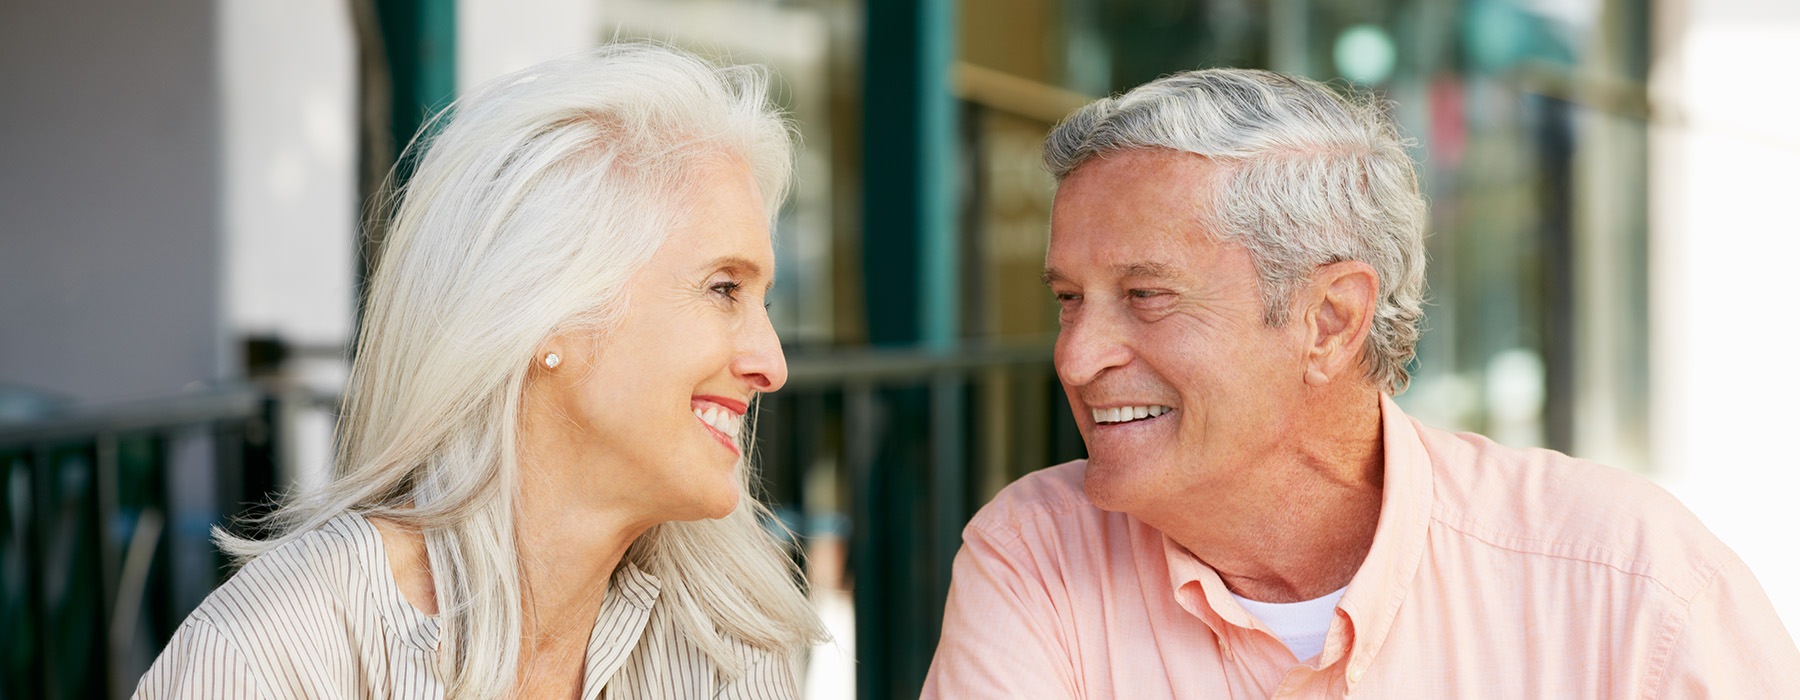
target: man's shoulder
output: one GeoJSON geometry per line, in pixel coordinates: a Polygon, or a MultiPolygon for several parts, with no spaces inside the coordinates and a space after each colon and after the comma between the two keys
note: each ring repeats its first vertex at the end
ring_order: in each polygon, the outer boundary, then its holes
{"type": "Polygon", "coordinates": [[[1058,508],[1081,507],[1093,507],[1083,491],[1087,463],[1085,459],[1078,459],[1027,473],[1002,489],[991,502],[1014,507],[1034,508],[1047,507],[1058,508]]]}
{"type": "Polygon", "coordinates": [[[1102,529],[1128,516],[1101,510],[1090,501],[1083,489],[1087,460],[1076,460],[1028,473],[1004,488],[970,520],[968,529],[991,537],[1016,538],[1028,533],[1056,536],[1071,535],[1102,529]]]}
{"type": "Polygon", "coordinates": [[[1672,494],[1638,474],[1546,449],[1506,447],[1480,435],[1436,430],[1420,425],[1418,431],[1433,464],[1433,523],[1481,543],[1525,555],[1586,562],[1624,574],[1652,578],[1683,597],[1701,587],[1714,570],[1735,556],[1672,494]]]}

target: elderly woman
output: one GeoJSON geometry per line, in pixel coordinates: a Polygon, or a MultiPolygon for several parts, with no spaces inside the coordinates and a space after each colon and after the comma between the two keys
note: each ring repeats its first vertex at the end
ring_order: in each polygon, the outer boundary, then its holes
{"type": "Polygon", "coordinates": [[[791,174],[791,127],[767,105],[762,74],[742,67],[717,68],[671,49],[623,44],[505,76],[458,103],[432,139],[400,201],[373,278],[342,422],[337,474],[330,484],[285,503],[270,540],[218,539],[244,566],[189,617],[140,683],[138,697],[792,697],[801,654],[823,631],[794,582],[793,566],[758,521],[763,511],[747,490],[745,415],[756,395],[782,386],[786,364],[764,307],[774,265],[769,224],[791,174]]]}

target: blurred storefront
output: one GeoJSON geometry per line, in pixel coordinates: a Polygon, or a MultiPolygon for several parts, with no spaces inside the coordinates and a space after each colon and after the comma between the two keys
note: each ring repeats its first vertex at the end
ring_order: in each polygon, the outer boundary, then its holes
{"type": "MultiPolygon", "coordinates": [[[[0,193],[0,313],[14,322],[0,346],[0,390],[27,384],[73,408],[0,410],[1,523],[0,620],[9,631],[0,696],[118,694],[214,576],[204,527],[266,489],[321,476],[358,286],[356,205],[430,107],[503,72],[612,39],[651,38],[727,60],[767,65],[804,139],[796,187],[775,231],[780,274],[771,309],[792,366],[788,389],[761,400],[758,453],[768,488],[839,641],[816,655],[809,697],[915,698],[930,656],[962,522],[999,488],[1022,473],[1083,454],[1049,361],[1057,315],[1040,279],[1053,184],[1037,162],[1041,138],[1058,119],[1085,102],[1185,68],[1226,65],[1291,71],[1384,96],[1412,146],[1430,204],[1430,301],[1413,384],[1399,401],[1426,422],[1484,432],[1509,445],[1543,445],[1652,475],[1672,485],[1752,563],[1791,622],[1800,620],[1800,567],[1760,533],[1791,530],[1779,498],[1800,479],[1800,462],[1780,439],[1800,377],[1725,359],[1788,347],[1774,326],[1800,235],[1779,204],[1800,187],[1787,164],[1800,152],[1789,126],[1800,109],[1766,74],[1800,65],[1800,8],[1776,0],[1409,0],[354,0],[326,6],[181,3],[185,25],[213,27],[210,38],[162,29],[87,34],[153,57],[158,45],[213,45],[140,68],[200,119],[176,144],[131,137],[144,153],[86,192],[69,195],[36,172],[100,170],[118,162],[120,148],[77,150],[90,133],[136,133],[162,123],[96,109],[113,91],[99,86],[71,101],[29,74],[30,55],[8,54],[4,83],[28,105],[23,129],[0,130],[7,189],[0,193]],[[72,269],[43,242],[76,231],[83,247],[140,257],[182,241],[180,274],[203,279],[202,290],[128,307],[64,291],[72,269]],[[143,308],[178,307],[205,347],[168,361],[103,342],[120,328],[154,339],[143,308]],[[218,213],[126,224],[152,181],[198,183],[159,203],[175,211],[218,213]],[[216,390],[172,412],[148,405],[82,414],[82,402],[172,395],[185,386],[216,390]],[[100,121],[57,131],[58,104],[100,121]],[[108,658],[106,675],[51,656],[108,658]],[[50,353],[73,338],[84,354],[68,361],[50,353]],[[169,558],[203,562],[184,574],[169,558]]],[[[38,0],[0,9],[1,45],[39,47],[27,36],[81,36],[92,15],[38,0]]],[[[121,64],[106,57],[62,63],[64,84],[81,86],[121,64]]],[[[0,395],[0,408],[43,405],[41,397],[0,395]]]]}

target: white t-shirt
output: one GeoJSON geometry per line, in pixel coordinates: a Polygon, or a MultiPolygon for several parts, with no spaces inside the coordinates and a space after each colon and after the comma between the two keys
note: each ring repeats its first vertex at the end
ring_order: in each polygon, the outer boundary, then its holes
{"type": "Polygon", "coordinates": [[[1292,651],[1298,660],[1305,661],[1318,656],[1322,649],[1339,600],[1348,586],[1318,598],[1294,603],[1268,603],[1250,600],[1233,593],[1234,597],[1241,607],[1266,626],[1292,651]]]}

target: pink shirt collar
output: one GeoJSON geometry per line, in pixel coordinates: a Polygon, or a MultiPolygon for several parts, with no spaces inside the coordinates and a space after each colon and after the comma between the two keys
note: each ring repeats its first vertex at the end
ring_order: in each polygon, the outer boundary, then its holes
{"type": "MultiPolygon", "coordinates": [[[[1353,684],[1371,661],[1392,627],[1402,601],[1406,599],[1424,556],[1433,496],[1431,465],[1423,443],[1413,424],[1385,394],[1380,399],[1382,421],[1384,462],[1382,508],[1371,549],[1338,605],[1339,615],[1333,623],[1315,667],[1327,668],[1350,656],[1347,674],[1353,684]]],[[[1261,627],[1236,602],[1216,572],[1165,534],[1163,544],[1171,586],[1180,605],[1208,625],[1222,638],[1227,636],[1223,624],[1245,629],[1261,627]]]]}

